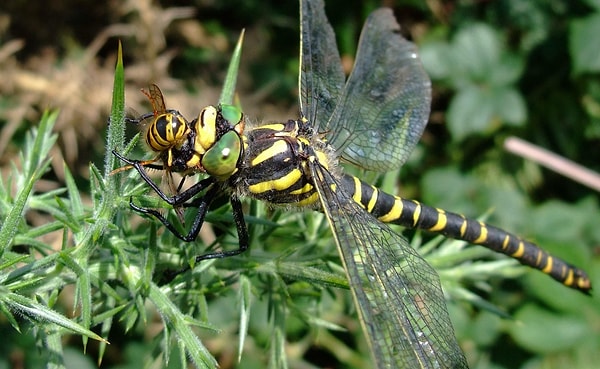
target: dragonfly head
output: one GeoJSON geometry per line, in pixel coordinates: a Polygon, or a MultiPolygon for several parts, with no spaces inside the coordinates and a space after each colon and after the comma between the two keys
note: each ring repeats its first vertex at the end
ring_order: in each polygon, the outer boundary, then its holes
{"type": "Polygon", "coordinates": [[[238,162],[243,150],[241,134],[243,133],[244,121],[242,112],[234,106],[222,104],[217,107],[213,106],[209,106],[203,109],[195,123],[195,130],[196,134],[195,138],[194,147],[195,152],[201,156],[200,162],[206,173],[221,180],[227,179],[237,171],[238,162]]]}

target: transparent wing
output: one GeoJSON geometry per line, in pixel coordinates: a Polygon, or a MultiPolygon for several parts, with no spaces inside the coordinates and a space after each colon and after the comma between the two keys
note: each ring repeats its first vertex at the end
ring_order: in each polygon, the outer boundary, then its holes
{"type": "Polygon", "coordinates": [[[143,88],[141,91],[147,96],[150,101],[153,108],[154,116],[158,116],[159,115],[167,112],[166,106],[165,104],[163,95],[159,87],[155,84],[151,84],[147,92],[143,88]]]}
{"type": "Polygon", "coordinates": [[[333,176],[317,163],[312,162],[311,170],[323,207],[333,231],[348,277],[364,330],[377,368],[467,368],[466,360],[456,341],[437,274],[410,246],[405,239],[377,220],[341,191],[333,176]],[[332,190],[332,186],[337,187],[337,191],[332,190]]]}
{"type": "Polygon", "coordinates": [[[333,30],[326,17],[322,0],[311,1],[301,0],[300,5],[301,30],[300,53],[300,72],[299,77],[300,99],[300,106],[301,114],[312,122],[318,133],[318,124],[325,124],[330,118],[344,86],[345,76],[342,69],[341,62],[333,30]]]}
{"type": "Polygon", "coordinates": [[[399,34],[399,27],[391,10],[382,8],[372,13],[367,19],[362,31],[354,68],[332,115],[323,132],[329,132],[328,139],[345,160],[369,170],[384,171],[398,168],[406,161],[419,139],[428,120],[431,100],[431,90],[430,81],[422,66],[415,46],[399,34]]]}

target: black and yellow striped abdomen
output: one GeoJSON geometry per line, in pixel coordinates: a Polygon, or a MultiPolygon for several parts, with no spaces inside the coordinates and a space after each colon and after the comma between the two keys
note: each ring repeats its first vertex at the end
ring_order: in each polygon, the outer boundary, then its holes
{"type": "MultiPolygon", "coordinates": [[[[523,264],[540,270],[569,287],[588,293],[592,289],[590,280],[585,272],[549,254],[534,244],[524,240],[503,230],[472,219],[468,219],[461,215],[424,205],[417,201],[405,199],[388,194],[350,175],[341,175],[339,182],[340,189],[350,196],[367,211],[383,222],[421,229],[484,246],[517,259],[523,264]]],[[[318,203],[318,195],[308,168],[308,161],[315,156],[317,162],[326,169],[332,165],[326,153],[326,145],[317,139],[308,140],[302,121],[291,120],[285,123],[268,124],[251,130],[244,136],[244,155],[242,164],[233,184],[239,192],[273,204],[287,204],[295,206],[314,205],[318,203]]]]}
{"type": "Polygon", "coordinates": [[[341,180],[341,186],[347,193],[352,194],[353,199],[382,222],[391,223],[413,228],[421,229],[484,246],[498,252],[513,257],[523,264],[540,270],[569,287],[577,289],[587,293],[591,290],[591,281],[585,272],[559,259],[552,256],[534,244],[524,240],[503,230],[472,219],[467,219],[462,215],[449,212],[422,204],[418,201],[405,199],[390,195],[352,176],[344,175],[341,180]]]}

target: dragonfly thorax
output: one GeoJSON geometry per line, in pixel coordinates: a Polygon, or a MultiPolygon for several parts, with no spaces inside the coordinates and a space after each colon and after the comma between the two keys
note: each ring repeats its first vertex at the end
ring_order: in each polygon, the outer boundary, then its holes
{"type": "Polygon", "coordinates": [[[302,121],[290,120],[285,123],[274,123],[261,126],[250,131],[246,134],[244,144],[244,156],[242,160],[240,173],[236,184],[239,192],[257,199],[274,204],[292,204],[298,206],[305,206],[317,204],[318,196],[310,172],[308,165],[310,158],[316,157],[321,165],[327,168],[332,161],[331,156],[326,153],[325,144],[305,135],[306,130],[302,121]]]}

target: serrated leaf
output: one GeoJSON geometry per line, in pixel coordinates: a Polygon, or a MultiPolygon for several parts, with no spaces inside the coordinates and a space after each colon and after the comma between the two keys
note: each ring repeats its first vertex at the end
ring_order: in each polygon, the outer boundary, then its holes
{"type": "MultiPolygon", "coordinates": [[[[83,259],[83,264],[80,264],[68,254],[63,252],[64,253],[60,253],[60,258],[65,264],[69,268],[74,272],[77,277],[76,282],[76,299],[72,302],[78,306],[73,305],[73,310],[79,307],[82,323],[86,328],[91,326],[92,318],[92,294],[89,273],[87,269],[87,261],[83,259]]],[[[87,336],[82,337],[84,346],[85,347],[87,343],[87,336]]]]}
{"type": "Polygon", "coordinates": [[[285,350],[285,333],[282,331],[280,326],[275,326],[273,330],[271,341],[271,353],[269,363],[269,368],[288,368],[287,362],[287,358],[285,350]]]}
{"type": "Polygon", "coordinates": [[[63,163],[64,174],[65,176],[65,181],[71,206],[71,213],[74,218],[78,218],[84,216],[84,210],[79,189],[78,189],[74,179],[66,163],[63,163]]]}
{"type": "Polygon", "coordinates": [[[44,344],[45,348],[51,353],[48,356],[48,361],[46,364],[46,368],[51,369],[66,369],[64,361],[63,341],[61,335],[56,332],[53,332],[47,335],[44,344]]]}
{"type": "Polygon", "coordinates": [[[172,328],[178,339],[178,344],[184,345],[188,357],[198,368],[213,368],[217,366],[217,362],[202,343],[186,321],[186,317],[156,285],[151,283],[149,287],[149,291],[148,298],[153,302],[160,314],[165,324],[165,335],[168,328],[172,328]]]}
{"type": "Polygon", "coordinates": [[[3,301],[0,301],[0,311],[5,319],[9,320],[8,321],[11,325],[17,332],[21,333],[21,331],[17,321],[16,320],[13,313],[9,310],[3,301]]]}
{"type": "Polygon", "coordinates": [[[219,104],[225,104],[232,105],[234,100],[235,91],[237,80],[239,66],[244,34],[243,30],[240,35],[232,56],[224,83],[221,95],[219,99],[219,104]]]}
{"type": "Polygon", "coordinates": [[[292,279],[293,280],[304,281],[313,284],[320,285],[324,287],[349,288],[347,279],[342,275],[329,272],[312,266],[297,262],[286,262],[270,261],[262,264],[257,267],[257,272],[272,274],[292,279]]]}
{"type": "Polygon", "coordinates": [[[112,149],[122,149],[124,145],[125,119],[125,99],[124,76],[124,71],[121,42],[118,43],[118,51],[113,84],[113,89],[111,110],[109,127],[107,141],[107,147],[110,149],[106,151],[105,162],[105,175],[108,176],[109,172],[113,169],[117,160],[111,152],[112,149]]]}
{"type": "Polygon", "coordinates": [[[244,342],[248,333],[248,326],[250,318],[251,298],[251,283],[248,278],[244,275],[240,275],[239,282],[239,286],[238,301],[240,312],[240,319],[238,357],[238,363],[241,362],[242,352],[243,352],[244,342]]]}
{"type": "Polygon", "coordinates": [[[12,242],[19,229],[18,224],[22,221],[22,217],[25,207],[32,192],[33,187],[35,183],[44,173],[50,162],[47,158],[47,152],[54,142],[55,138],[50,134],[58,113],[51,113],[45,112],[36,131],[35,138],[32,147],[28,147],[27,161],[23,163],[24,169],[28,167],[24,183],[20,186],[15,198],[15,200],[0,228],[0,257],[12,244],[12,242]]]}
{"type": "Polygon", "coordinates": [[[40,322],[53,323],[73,332],[99,341],[108,342],[104,339],[88,329],[78,324],[31,299],[11,292],[0,294],[0,298],[5,305],[12,311],[17,311],[21,315],[23,315],[40,322]]]}

